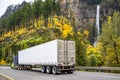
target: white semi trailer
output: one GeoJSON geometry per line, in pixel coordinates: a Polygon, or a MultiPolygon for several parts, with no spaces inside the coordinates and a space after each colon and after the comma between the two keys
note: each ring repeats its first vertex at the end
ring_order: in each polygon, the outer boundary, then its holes
{"type": "Polygon", "coordinates": [[[14,59],[14,63],[13,61],[15,68],[22,70],[20,69],[31,69],[36,66],[41,66],[41,71],[44,73],[51,73],[56,74],[60,72],[64,72],[73,73],[75,69],[75,62],[76,64],[75,57],[76,57],[75,54],[75,41],[63,40],[55,39],[57,40],[50,41],[36,46],[32,47],[19,51],[18,52],[18,56],[15,56],[14,59]]]}

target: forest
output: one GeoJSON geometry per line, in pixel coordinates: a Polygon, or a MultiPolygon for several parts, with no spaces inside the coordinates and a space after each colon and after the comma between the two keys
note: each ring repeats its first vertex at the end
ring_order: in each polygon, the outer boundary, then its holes
{"type": "MultiPolygon", "coordinates": [[[[57,39],[70,40],[74,40],[76,43],[76,65],[83,66],[101,66],[116,67],[120,67],[120,25],[119,27],[120,21],[120,11],[118,10],[114,10],[113,14],[109,16],[105,16],[107,17],[102,21],[101,26],[101,33],[97,42],[97,45],[95,46],[94,47],[93,42],[90,41],[90,29],[86,29],[91,27],[87,24],[87,28],[83,28],[79,31],[78,26],[75,19],[76,19],[74,14],[70,12],[70,16],[65,16],[61,10],[61,5],[59,1],[60,0],[44,0],[46,1],[39,0],[35,0],[33,4],[25,2],[24,1],[24,5],[20,8],[13,12],[9,17],[1,19],[0,22],[0,64],[8,64],[12,63],[13,59],[12,59],[14,55],[17,55],[18,51],[24,49],[43,43],[52,40],[57,39]]],[[[100,3],[103,0],[94,0],[92,1],[88,0],[86,1],[93,5],[100,3]]],[[[107,2],[112,1],[110,0],[106,0],[107,2]]]]}

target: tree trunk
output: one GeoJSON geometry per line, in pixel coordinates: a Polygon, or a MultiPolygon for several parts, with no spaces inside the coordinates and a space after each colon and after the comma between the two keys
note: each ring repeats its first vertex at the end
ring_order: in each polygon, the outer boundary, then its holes
{"type": "Polygon", "coordinates": [[[34,22],[35,22],[33,17],[32,21],[32,25],[34,29],[34,22]]]}
{"type": "Polygon", "coordinates": [[[45,24],[44,24],[46,28],[47,23],[46,16],[45,19],[45,24]]]}
{"type": "Polygon", "coordinates": [[[45,18],[45,27],[48,27],[48,14],[45,18]]]}
{"type": "Polygon", "coordinates": [[[36,17],[37,26],[38,28],[38,23],[39,19],[40,18],[36,17]]]}

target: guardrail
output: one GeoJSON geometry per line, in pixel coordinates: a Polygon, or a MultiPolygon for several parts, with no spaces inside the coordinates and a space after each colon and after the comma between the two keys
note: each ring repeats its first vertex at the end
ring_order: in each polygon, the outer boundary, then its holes
{"type": "Polygon", "coordinates": [[[79,70],[87,70],[85,71],[93,70],[97,72],[103,72],[107,71],[108,72],[112,72],[112,71],[120,73],[120,67],[88,67],[80,66],[76,66],[76,69],[79,70]]]}

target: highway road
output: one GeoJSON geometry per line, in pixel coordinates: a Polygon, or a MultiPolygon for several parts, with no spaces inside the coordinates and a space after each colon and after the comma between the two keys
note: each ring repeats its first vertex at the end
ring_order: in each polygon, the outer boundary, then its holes
{"type": "MultiPolygon", "coordinates": [[[[13,70],[9,68],[11,67],[6,67],[0,66],[0,75],[3,74],[10,78],[10,80],[120,80],[120,74],[108,73],[94,72],[90,72],[76,71],[72,74],[68,74],[64,73],[66,74],[61,74],[57,75],[49,74],[41,73],[41,71],[37,70],[38,71],[34,70],[33,71],[29,71],[21,70],[23,71],[17,70],[13,70]]],[[[0,79],[0,80],[4,80],[5,79],[0,79]]]]}

